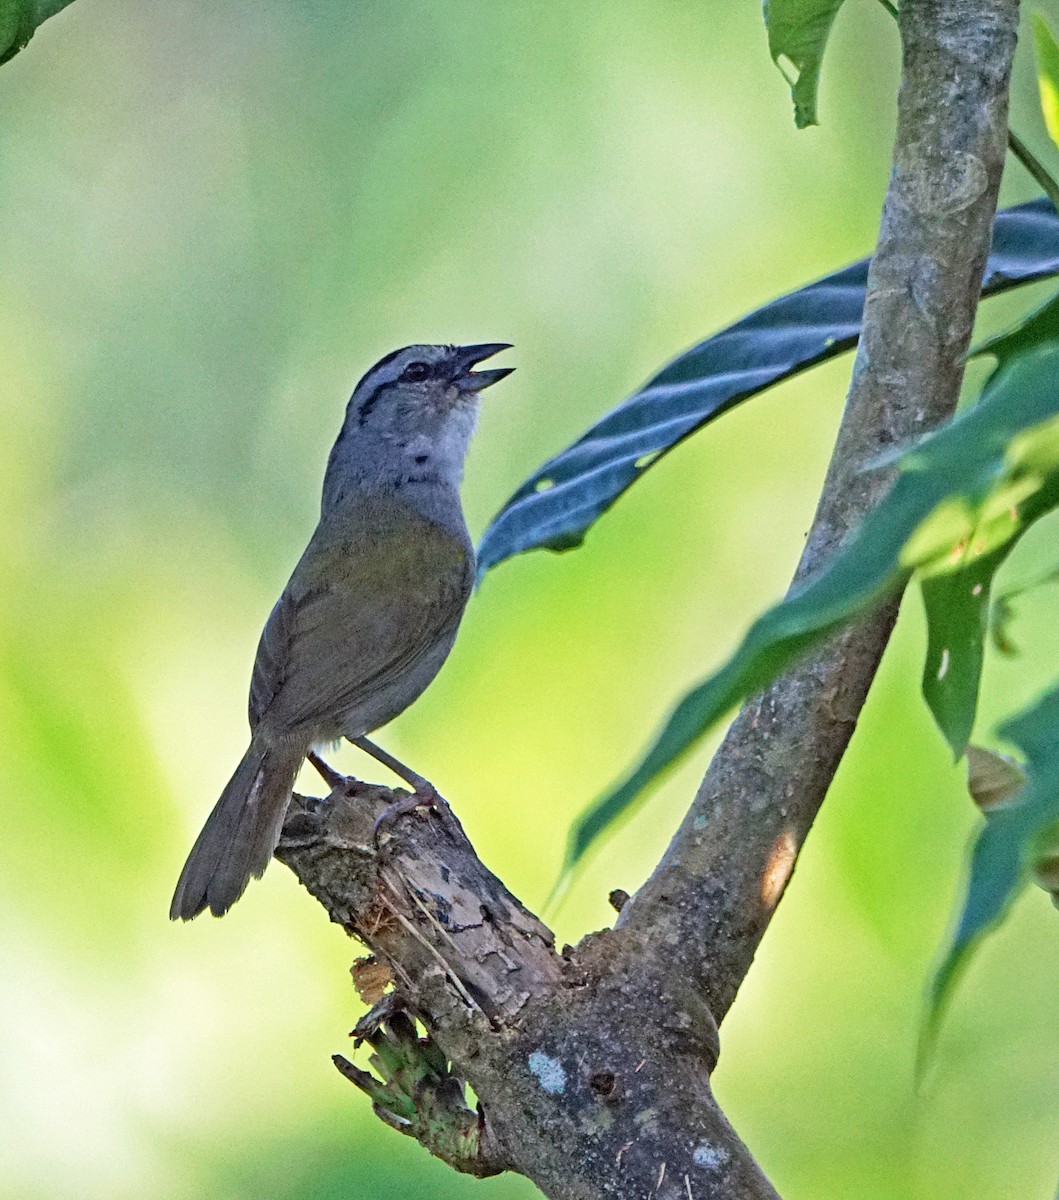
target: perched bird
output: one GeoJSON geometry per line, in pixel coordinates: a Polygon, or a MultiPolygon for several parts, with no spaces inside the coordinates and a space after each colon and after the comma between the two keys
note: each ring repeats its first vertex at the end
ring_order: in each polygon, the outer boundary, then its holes
{"type": "Polygon", "coordinates": [[[500,343],[464,346],[415,345],[395,351],[379,361],[356,386],[326,468],[319,524],[263,630],[254,665],[249,699],[250,745],[199,835],[176,886],[169,917],[188,921],[206,909],[222,916],[243,893],[251,877],[261,877],[276,847],[296,776],[307,756],[329,777],[315,750],[346,737],[394,770],[415,788],[415,800],[429,802],[437,797],[428,783],[365,737],[407,708],[432,681],[449,653],[473,584],[476,563],[459,496],[465,458],[476,422],[479,392],[509,375],[513,368],[473,371],[474,366],[509,346],[500,343]]]}

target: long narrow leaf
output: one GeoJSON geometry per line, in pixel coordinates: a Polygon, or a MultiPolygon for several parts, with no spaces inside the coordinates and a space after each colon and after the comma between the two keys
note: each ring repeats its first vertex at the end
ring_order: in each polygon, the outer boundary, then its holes
{"type": "MultiPolygon", "coordinates": [[[[922,681],[923,694],[956,759],[964,753],[974,725],[987,636],[990,629],[992,580],[1031,523],[1024,509],[1021,529],[1003,544],[983,554],[974,532],[957,548],[953,562],[944,564],[945,569],[926,574],[921,583],[928,628],[928,645],[922,681]]],[[[996,374],[1041,346],[1059,343],[1059,294],[1020,320],[1015,327],[986,341],[972,352],[976,355],[988,353],[997,358],[996,374]]]]}
{"type": "MultiPolygon", "coordinates": [[[[487,529],[479,549],[479,574],[512,556],[535,548],[566,549],[579,545],[588,529],[653,463],[682,440],[743,401],[800,372],[853,348],[859,336],[868,262],[863,260],[770,303],[682,354],[634,394],[591,427],[581,438],[544,464],[510,498],[487,529]]],[[[1059,273],[1059,216],[1047,200],[1042,199],[998,213],[994,228],[993,249],[984,279],[984,294],[991,295],[1059,273]]]]}
{"type": "Polygon", "coordinates": [[[928,628],[928,644],[922,681],[923,695],[957,760],[964,754],[973,729],[990,615],[990,591],[993,577],[1012,549],[1014,542],[1003,545],[984,555],[974,553],[973,539],[962,552],[960,564],[953,569],[925,576],[921,583],[928,628]]]}
{"type": "Polygon", "coordinates": [[[593,841],[694,745],[732,707],[770,682],[812,645],[904,583],[911,571],[922,568],[934,575],[957,567],[962,559],[953,552],[973,536],[982,559],[1007,546],[1044,513],[1059,505],[1059,366],[1059,347],[1045,347],[998,369],[978,404],[926,439],[903,458],[901,472],[884,500],[872,511],[827,568],[755,622],[737,651],[721,670],[695,688],[682,700],[643,759],[624,782],[596,803],[572,831],[566,867],[571,870],[593,841]]]}

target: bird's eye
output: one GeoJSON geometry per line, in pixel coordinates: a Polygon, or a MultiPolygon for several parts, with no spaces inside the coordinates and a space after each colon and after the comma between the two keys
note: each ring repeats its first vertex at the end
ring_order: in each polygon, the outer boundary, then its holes
{"type": "Polygon", "coordinates": [[[403,371],[401,377],[403,381],[414,382],[424,381],[429,376],[429,365],[420,361],[416,361],[409,364],[403,371]]]}

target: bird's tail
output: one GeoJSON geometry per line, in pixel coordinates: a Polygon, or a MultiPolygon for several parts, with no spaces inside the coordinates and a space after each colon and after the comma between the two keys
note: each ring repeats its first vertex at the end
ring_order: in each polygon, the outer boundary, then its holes
{"type": "Polygon", "coordinates": [[[263,875],[277,844],[294,782],[304,757],[304,749],[284,745],[266,745],[261,737],[255,737],[207,820],[192,849],[177,884],[170,909],[170,919],[190,920],[208,907],[214,916],[223,915],[241,896],[251,878],[263,875]]]}

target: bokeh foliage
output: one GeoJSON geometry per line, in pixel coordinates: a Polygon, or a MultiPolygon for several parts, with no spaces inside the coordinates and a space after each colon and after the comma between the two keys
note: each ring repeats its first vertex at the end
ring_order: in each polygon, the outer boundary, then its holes
{"type": "MultiPolygon", "coordinates": [[[[897,50],[887,14],[873,8],[835,22],[824,80],[828,125],[798,136],[771,71],[756,9],[625,0],[610,6],[304,2],[126,4],[79,0],[0,70],[0,616],[0,789],[7,817],[0,855],[2,1190],[16,1197],[268,1198],[531,1196],[522,1180],[463,1180],[378,1123],[329,1061],[360,1009],[344,979],[352,948],[278,866],[221,922],[170,927],[167,898],[192,836],[243,747],[246,680],[259,626],[314,520],[320,472],[349,388],[366,363],[400,343],[421,339],[513,340],[520,371],[488,405],[468,470],[467,504],[475,532],[519,480],[684,345],[871,248],[888,167],[897,50]]],[[[1059,1015],[1054,922],[1044,893],[1023,898],[1005,935],[973,963],[939,1042],[934,1080],[918,1097],[911,1079],[923,984],[948,921],[975,817],[948,752],[907,682],[924,652],[922,617],[909,605],[864,722],[760,957],[725,1027],[718,1095],[783,1192],[793,1197],[1045,1197],[1054,1189],[1059,1015]]],[[[455,654],[435,686],[384,738],[443,786],[486,860],[532,905],[542,898],[581,800],[607,784],[654,714],[726,655],[748,620],[781,592],[811,513],[845,382],[835,363],[728,417],[709,438],[682,447],[568,560],[529,556],[493,574],[473,602],[455,654]]],[[[695,779],[689,767],[587,869],[559,920],[565,939],[607,920],[606,891],[635,885],[664,847],[695,779]]],[[[1012,636],[1033,653],[988,663],[986,725],[1027,704],[1053,674],[1051,609],[1037,591],[1020,600],[1012,636]]],[[[1004,568],[1013,588],[1055,554],[1057,531],[1043,522],[1004,568]]],[[[1042,139],[1031,70],[1016,86],[1016,121],[1042,139]]],[[[1026,200],[1034,189],[1013,171],[1004,202],[1026,200]]],[[[1018,309],[1005,299],[987,319],[1000,329],[1018,309]]]]}

